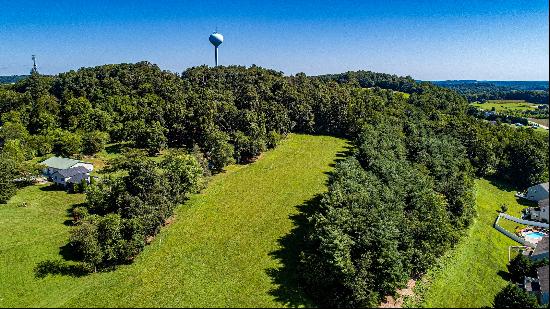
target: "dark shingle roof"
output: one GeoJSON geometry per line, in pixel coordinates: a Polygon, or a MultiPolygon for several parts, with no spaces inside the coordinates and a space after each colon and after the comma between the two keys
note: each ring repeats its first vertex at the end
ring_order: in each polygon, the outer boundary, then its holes
{"type": "Polygon", "coordinates": [[[88,177],[86,174],[78,174],[70,178],[67,182],[68,183],[80,184],[84,178],[86,181],[88,177]]]}
{"type": "Polygon", "coordinates": [[[535,255],[541,254],[545,252],[547,253],[549,250],[549,235],[545,236],[538,242],[536,247],[533,253],[535,255]]]}
{"type": "Polygon", "coordinates": [[[545,292],[548,293],[549,291],[549,266],[547,265],[545,266],[539,267],[537,270],[537,275],[539,280],[540,288],[541,292],[545,292]]]}
{"type": "Polygon", "coordinates": [[[65,178],[67,177],[71,177],[80,174],[84,174],[89,173],[88,169],[82,166],[77,166],[77,167],[66,169],[60,170],[55,173],[58,173],[65,178]]]}

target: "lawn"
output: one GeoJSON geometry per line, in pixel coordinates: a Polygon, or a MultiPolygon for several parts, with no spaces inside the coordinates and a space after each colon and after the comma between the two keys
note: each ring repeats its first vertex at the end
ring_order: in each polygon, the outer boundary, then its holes
{"type": "Polygon", "coordinates": [[[479,108],[490,111],[494,107],[497,112],[503,112],[524,111],[537,110],[538,104],[530,103],[523,100],[489,100],[484,103],[473,103],[472,105],[479,108]]]}
{"type": "Polygon", "coordinates": [[[508,283],[503,277],[508,261],[508,246],[519,244],[494,229],[493,225],[502,203],[507,204],[509,215],[519,216],[522,209],[526,207],[518,202],[514,195],[515,191],[504,184],[480,178],[476,181],[477,191],[477,216],[468,233],[460,242],[455,249],[442,259],[440,265],[429,272],[425,277],[426,282],[420,284],[417,292],[423,297],[422,307],[474,307],[491,306],[494,296],[508,283]]]}
{"type": "Polygon", "coordinates": [[[257,162],[243,166],[232,166],[224,173],[212,177],[207,189],[193,197],[176,211],[176,220],[162,231],[135,261],[132,265],[123,266],[114,271],[93,274],[81,277],[66,275],[51,275],[41,279],[35,277],[33,269],[38,262],[51,259],[61,259],[60,248],[67,243],[70,227],[63,223],[69,219],[67,210],[74,204],[83,201],[83,195],[71,195],[57,191],[42,191],[43,186],[34,186],[23,189],[6,205],[0,205],[0,307],[57,307],[61,306],[126,307],[132,306],[145,307],[167,306],[176,307],[235,307],[271,307],[308,305],[308,301],[298,293],[283,293],[293,289],[294,284],[292,276],[282,279],[280,271],[284,266],[278,254],[282,248],[280,240],[294,228],[291,216],[299,213],[298,207],[326,189],[327,174],[340,152],[345,151],[347,144],[341,139],[319,136],[291,135],[274,150],[264,153],[257,162]],[[30,203],[27,208],[17,206],[23,201],[30,203]]]}

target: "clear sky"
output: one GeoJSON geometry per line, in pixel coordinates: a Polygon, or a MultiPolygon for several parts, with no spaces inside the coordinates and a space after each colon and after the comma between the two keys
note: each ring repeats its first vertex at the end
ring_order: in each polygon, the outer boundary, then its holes
{"type": "Polygon", "coordinates": [[[31,67],[31,54],[36,54],[40,72],[48,74],[108,63],[133,62],[147,60],[171,71],[182,72],[185,68],[204,64],[213,65],[214,51],[207,38],[217,28],[226,38],[220,49],[220,64],[258,65],[291,74],[302,72],[311,75],[362,69],[410,76],[425,80],[457,79],[502,80],[549,80],[549,29],[548,0],[394,1],[390,0],[362,1],[208,1],[116,0],[110,1],[24,1],[0,0],[0,75],[27,74],[31,67]]]}

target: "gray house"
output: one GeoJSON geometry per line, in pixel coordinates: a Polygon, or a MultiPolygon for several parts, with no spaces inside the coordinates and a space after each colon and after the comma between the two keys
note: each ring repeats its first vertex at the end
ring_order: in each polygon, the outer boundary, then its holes
{"type": "Polygon", "coordinates": [[[549,301],[549,267],[547,264],[546,266],[540,267],[537,270],[537,275],[539,283],[540,289],[540,290],[537,294],[540,304],[544,305],[548,305],[549,301]]]}
{"type": "Polygon", "coordinates": [[[547,182],[545,183],[541,183],[528,188],[526,192],[522,197],[523,197],[529,200],[537,202],[541,200],[548,199],[549,197],[549,183],[547,182]]]}
{"type": "Polygon", "coordinates": [[[541,260],[545,258],[549,259],[549,236],[547,235],[542,238],[537,244],[535,249],[531,254],[531,259],[536,260],[541,260]]]}
{"type": "Polygon", "coordinates": [[[80,184],[83,180],[89,183],[90,181],[90,171],[83,166],[74,167],[67,169],[59,170],[55,172],[50,176],[52,180],[57,184],[61,185],[66,186],[70,184],[80,184]]]}
{"type": "Polygon", "coordinates": [[[67,158],[57,157],[54,156],[40,163],[41,164],[47,167],[43,170],[44,176],[51,177],[56,171],[64,170],[77,167],[82,167],[86,168],[89,172],[93,171],[93,164],[86,162],[81,161],[67,158]]]}
{"type": "Polygon", "coordinates": [[[538,207],[534,208],[529,208],[529,213],[531,220],[539,221],[544,222],[549,222],[549,200],[547,197],[546,199],[540,200],[538,202],[538,207]]]}

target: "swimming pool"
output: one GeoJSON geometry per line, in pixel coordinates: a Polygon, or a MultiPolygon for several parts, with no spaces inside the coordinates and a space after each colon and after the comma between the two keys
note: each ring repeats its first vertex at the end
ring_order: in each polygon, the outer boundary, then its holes
{"type": "Polygon", "coordinates": [[[527,237],[534,239],[539,239],[547,235],[541,232],[527,232],[529,233],[525,233],[524,236],[524,237],[528,238],[527,237]]]}

